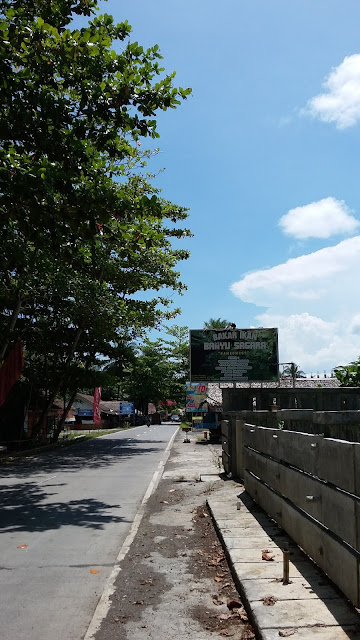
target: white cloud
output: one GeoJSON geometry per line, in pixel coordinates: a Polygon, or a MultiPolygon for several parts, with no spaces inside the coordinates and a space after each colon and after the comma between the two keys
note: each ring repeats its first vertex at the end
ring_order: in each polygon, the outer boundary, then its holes
{"type": "Polygon", "coordinates": [[[350,275],[354,274],[350,281],[355,284],[360,267],[360,235],[349,239],[344,240],[337,245],[325,248],[318,251],[295,258],[274,267],[245,275],[242,279],[231,286],[232,293],[246,302],[251,302],[260,306],[270,306],[273,300],[283,295],[287,299],[296,297],[301,298],[305,297],[316,301],[325,297],[332,291],[337,284],[342,292],[350,275]]]}
{"type": "Polygon", "coordinates": [[[280,219],[279,225],[285,233],[299,239],[312,238],[328,238],[332,235],[342,233],[353,233],[360,224],[350,213],[350,211],[344,201],[339,201],[332,197],[329,197],[309,204],[292,209],[280,219]]]}
{"type": "Polygon", "coordinates": [[[293,259],[269,269],[261,270],[246,275],[231,286],[231,292],[245,302],[249,302],[266,309],[255,318],[257,326],[279,326],[280,361],[296,361],[304,371],[329,371],[338,364],[344,364],[360,356],[360,298],[358,294],[358,274],[360,270],[360,236],[355,236],[336,245],[293,259]]]}
{"type": "Polygon", "coordinates": [[[360,355],[360,335],[353,335],[349,326],[340,322],[329,322],[306,313],[300,314],[293,314],[289,316],[267,313],[257,316],[259,326],[279,327],[279,340],[280,362],[288,362],[293,361],[300,365],[301,369],[308,373],[325,372],[330,373],[335,366],[346,364],[360,355]]]}
{"type": "Polygon", "coordinates": [[[329,75],[323,84],[326,91],[310,99],[304,112],[325,122],[334,122],[339,129],[344,129],[354,125],[360,120],[360,54],[355,54],[345,58],[340,65],[332,69],[329,75]]]}

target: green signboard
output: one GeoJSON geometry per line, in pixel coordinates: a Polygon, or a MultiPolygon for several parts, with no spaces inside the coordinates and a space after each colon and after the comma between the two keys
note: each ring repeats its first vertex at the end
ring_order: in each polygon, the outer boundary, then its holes
{"type": "Polygon", "coordinates": [[[190,376],[191,382],[235,382],[258,381],[278,381],[278,331],[274,328],[236,329],[227,330],[190,330],[190,376]]]}

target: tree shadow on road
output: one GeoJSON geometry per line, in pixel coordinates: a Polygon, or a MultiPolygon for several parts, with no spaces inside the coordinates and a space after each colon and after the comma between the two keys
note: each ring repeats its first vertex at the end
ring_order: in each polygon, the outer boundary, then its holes
{"type": "MultiPolygon", "coordinates": [[[[125,518],[113,513],[114,508],[117,512],[121,505],[111,505],[93,498],[89,498],[77,500],[70,500],[66,502],[51,501],[51,497],[56,495],[56,492],[50,493],[43,490],[37,483],[29,482],[23,482],[18,484],[4,485],[0,486],[0,501],[1,505],[0,532],[38,531],[55,530],[67,525],[97,529],[102,529],[109,523],[128,522],[125,518]]],[[[46,485],[54,488],[59,485],[46,485]]]]}
{"type": "Polygon", "coordinates": [[[164,449],[164,441],[146,440],[138,440],[134,438],[123,439],[107,438],[96,438],[89,441],[70,445],[53,451],[44,452],[31,457],[18,459],[7,463],[0,466],[0,478],[19,476],[25,478],[33,475],[60,472],[73,472],[83,468],[90,469],[98,469],[114,465],[121,460],[126,460],[136,456],[141,456],[159,453],[164,449]]]}

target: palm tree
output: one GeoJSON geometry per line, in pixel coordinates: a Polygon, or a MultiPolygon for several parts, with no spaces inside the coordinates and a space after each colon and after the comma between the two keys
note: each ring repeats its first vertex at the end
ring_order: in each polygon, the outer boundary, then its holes
{"type": "Polygon", "coordinates": [[[282,377],[290,377],[294,379],[297,378],[305,378],[306,376],[305,372],[301,371],[299,366],[295,363],[290,363],[286,366],[285,366],[282,372],[282,377]]]}
{"type": "Polygon", "coordinates": [[[210,318],[209,321],[204,322],[204,328],[207,329],[216,329],[220,330],[225,329],[229,329],[234,328],[235,325],[226,320],[219,317],[220,318],[210,318]]]}

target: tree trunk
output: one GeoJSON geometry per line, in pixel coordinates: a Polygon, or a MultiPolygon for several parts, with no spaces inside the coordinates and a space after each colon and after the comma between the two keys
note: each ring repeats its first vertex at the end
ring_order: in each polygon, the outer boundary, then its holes
{"type": "Polygon", "coordinates": [[[54,389],[50,395],[45,407],[41,413],[40,417],[33,429],[31,435],[32,439],[36,437],[40,431],[43,424],[51,408],[53,403],[64,380],[66,375],[66,368],[71,361],[80,338],[84,328],[78,327],[76,331],[74,339],[71,348],[69,352],[64,366],[64,370],[60,377],[59,377],[54,389]]]}
{"type": "Polygon", "coordinates": [[[77,387],[73,392],[60,419],[58,423],[54,432],[54,437],[53,435],[54,442],[57,442],[60,434],[63,428],[66,418],[67,415],[70,410],[75,398],[78,391],[77,387]]]}
{"type": "Polygon", "coordinates": [[[11,334],[15,327],[17,319],[21,310],[22,300],[20,293],[18,294],[14,307],[9,323],[3,342],[0,347],[0,364],[4,359],[4,357],[10,340],[11,334]]]}

